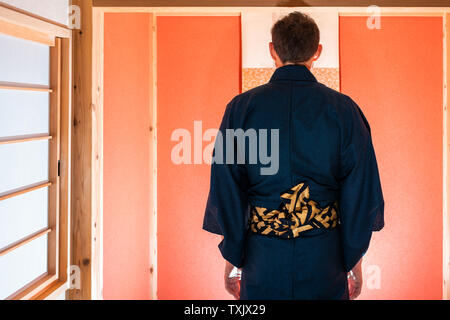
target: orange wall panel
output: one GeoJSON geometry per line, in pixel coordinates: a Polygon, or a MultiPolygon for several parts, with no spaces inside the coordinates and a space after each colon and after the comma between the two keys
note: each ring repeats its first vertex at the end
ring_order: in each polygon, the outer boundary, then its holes
{"type": "MultiPolygon", "coordinates": [[[[178,142],[171,141],[172,131],[181,128],[188,129],[194,139],[194,121],[202,121],[203,131],[212,128],[218,128],[227,103],[240,91],[240,17],[202,16],[182,17],[158,17],[157,21],[158,141],[158,299],[218,299],[229,298],[223,286],[224,261],[217,247],[220,240],[218,236],[212,235],[202,230],[203,216],[209,188],[210,166],[206,164],[176,165],[171,161],[171,150],[178,142]]],[[[192,140],[192,162],[194,157],[192,140]]],[[[209,143],[204,141],[203,148],[209,143]]]]}
{"type": "Polygon", "coordinates": [[[341,90],[352,97],[361,107],[371,125],[374,144],[379,165],[386,205],[385,209],[386,227],[382,232],[374,234],[373,241],[363,264],[371,269],[366,269],[362,299],[442,299],[442,198],[443,74],[443,22],[441,17],[381,17],[381,30],[371,30],[366,27],[367,17],[340,17],[341,90]],[[370,289],[372,273],[378,267],[381,272],[380,289],[370,289]]]}
{"type": "Polygon", "coordinates": [[[104,281],[104,299],[148,299],[150,295],[150,250],[149,246],[151,206],[151,153],[150,149],[151,133],[149,129],[151,125],[151,44],[151,27],[152,15],[145,13],[106,13],[104,27],[104,200],[104,265],[103,269],[104,281]]]}

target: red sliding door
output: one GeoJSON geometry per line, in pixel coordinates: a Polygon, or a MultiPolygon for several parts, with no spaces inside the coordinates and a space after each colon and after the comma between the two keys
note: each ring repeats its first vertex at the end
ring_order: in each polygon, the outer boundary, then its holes
{"type": "Polygon", "coordinates": [[[103,217],[104,235],[103,254],[104,264],[103,271],[104,299],[150,299],[150,228],[151,206],[151,133],[149,129],[151,125],[151,35],[152,14],[142,13],[106,13],[104,25],[104,156],[104,210],[103,217]]]}
{"type": "Polygon", "coordinates": [[[374,144],[377,156],[386,204],[386,227],[381,233],[375,234],[365,261],[365,282],[362,299],[442,299],[442,223],[443,117],[443,21],[441,17],[381,17],[381,29],[367,29],[367,17],[340,17],[341,91],[349,95],[359,104],[371,125],[374,144]]]}
{"type": "Polygon", "coordinates": [[[201,152],[210,142],[201,142],[203,133],[208,129],[218,128],[227,103],[240,92],[240,16],[168,16],[157,18],[158,143],[158,299],[216,299],[229,298],[223,287],[223,277],[224,261],[218,250],[219,237],[209,234],[202,230],[203,215],[209,188],[210,166],[205,163],[195,164],[195,153],[201,152]],[[178,129],[186,129],[192,137],[190,164],[175,165],[171,158],[172,148],[180,142],[171,141],[172,133],[178,129]],[[202,130],[194,134],[194,121],[201,121],[202,130]]]}

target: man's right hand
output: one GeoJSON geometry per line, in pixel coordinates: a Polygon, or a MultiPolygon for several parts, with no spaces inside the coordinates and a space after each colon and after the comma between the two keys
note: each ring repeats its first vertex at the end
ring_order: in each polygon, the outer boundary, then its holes
{"type": "Polygon", "coordinates": [[[361,293],[363,283],[362,268],[362,257],[361,260],[356,264],[351,273],[349,273],[349,277],[348,281],[349,285],[349,295],[351,300],[353,300],[357,298],[361,293]]]}
{"type": "Polygon", "coordinates": [[[225,287],[228,293],[230,293],[237,300],[241,299],[240,298],[240,278],[238,277],[229,277],[234,268],[232,264],[227,261],[226,260],[225,271],[224,279],[225,283],[225,287]]]}

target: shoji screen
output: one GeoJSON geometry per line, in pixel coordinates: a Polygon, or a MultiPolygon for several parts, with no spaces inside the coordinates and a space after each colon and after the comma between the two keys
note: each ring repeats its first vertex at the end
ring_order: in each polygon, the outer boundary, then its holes
{"type": "Polygon", "coordinates": [[[198,157],[211,142],[203,139],[203,134],[207,129],[218,128],[227,103],[240,92],[240,16],[158,16],[157,20],[158,144],[158,299],[217,299],[228,298],[227,292],[217,284],[222,284],[224,262],[217,247],[220,239],[201,230],[203,217],[209,186],[210,166],[203,161],[199,161],[198,157]],[[178,129],[191,131],[192,151],[191,164],[177,165],[172,162],[171,153],[174,146],[178,143],[171,140],[173,132],[178,129]],[[202,121],[196,124],[197,128],[194,135],[194,121],[202,121]]]}
{"type": "Polygon", "coordinates": [[[60,55],[60,41],[57,40],[54,47],[0,34],[0,299],[10,298],[25,288],[49,278],[56,277],[57,269],[56,227],[58,195],[59,105],[57,93],[58,87],[60,55]]]}
{"type": "Polygon", "coordinates": [[[374,144],[378,159],[385,200],[386,227],[382,232],[375,234],[364,264],[366,281],[361,298],[372,299],[442,299],[442,206],[443,68],[443,17],[381,17],[381,29],[367,29],[367,17],[353,17],[345,16],[340,18],[341,80],[342,92],[351,96],[361,107],[371,125],[374,144]]]}

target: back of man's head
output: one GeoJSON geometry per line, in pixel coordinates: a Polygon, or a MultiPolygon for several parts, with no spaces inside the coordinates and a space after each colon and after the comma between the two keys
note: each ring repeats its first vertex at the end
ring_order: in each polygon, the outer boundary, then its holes
{"type": "Polygon", "coordinates": [[[320,32],[318,26],[312,18],[305,14],[298,12],[293,12],[276,22],[272,29],[272,40],[274,48],[280,59],[284,63],[302,63],[308,61],[314,56],[318,49],[320,40],[320,32]]]}

